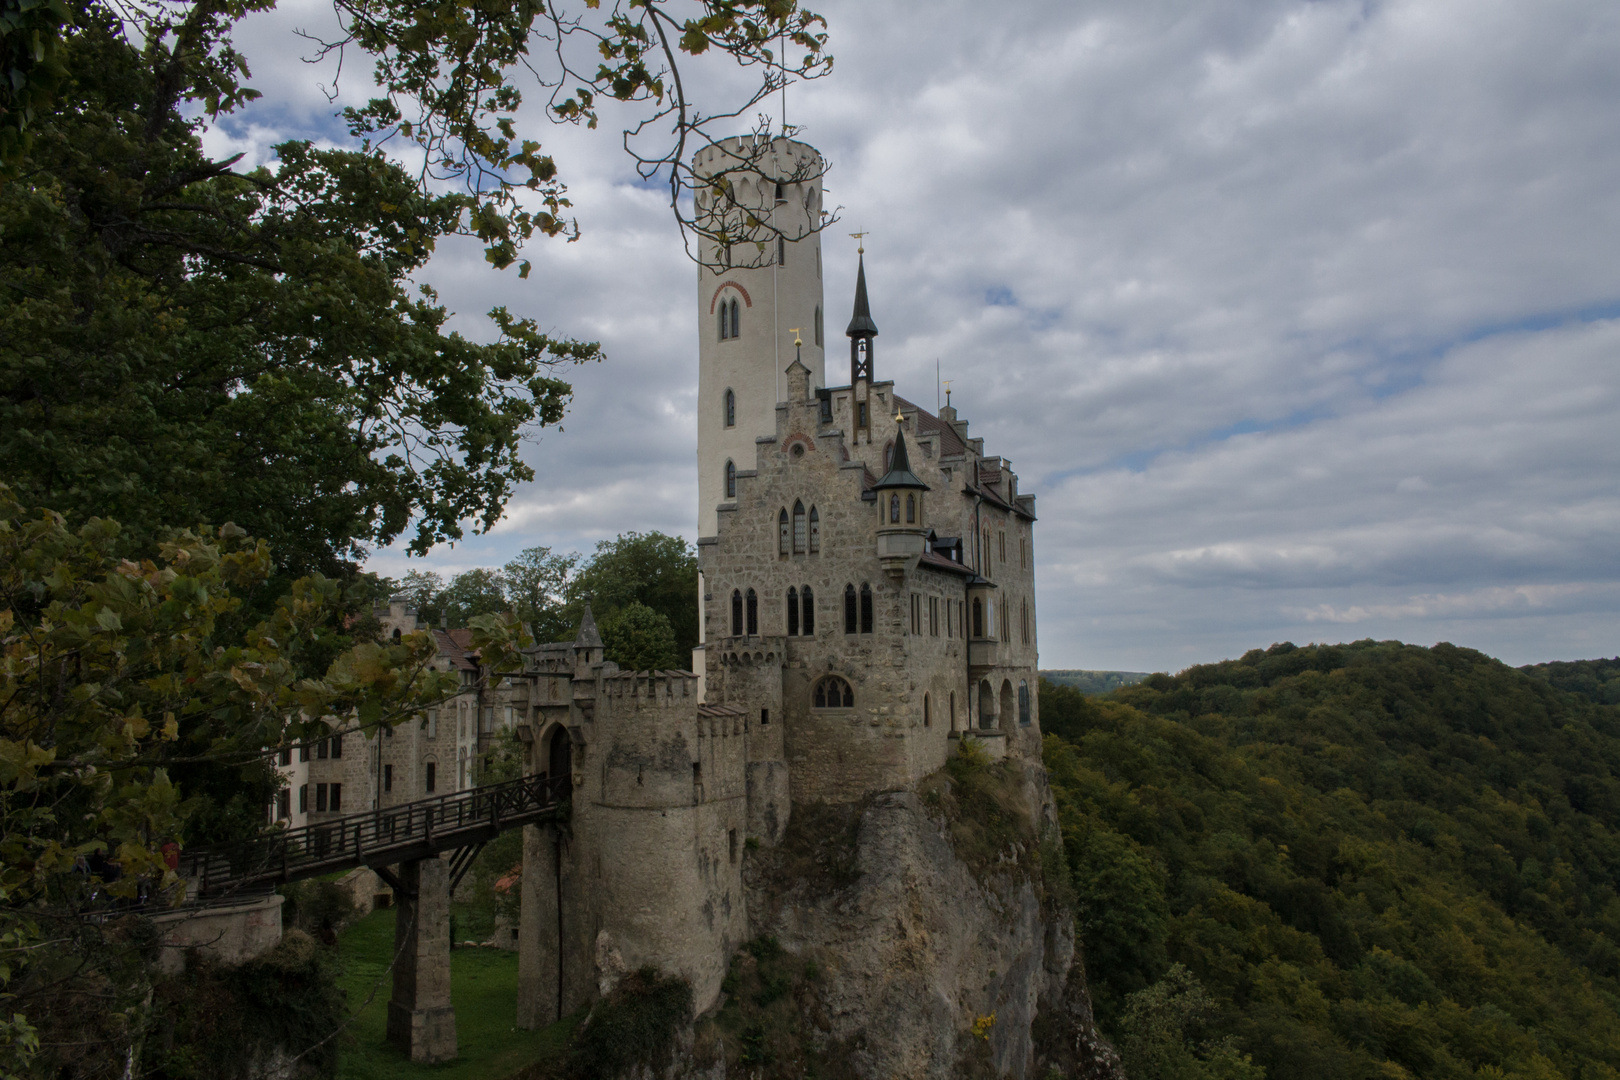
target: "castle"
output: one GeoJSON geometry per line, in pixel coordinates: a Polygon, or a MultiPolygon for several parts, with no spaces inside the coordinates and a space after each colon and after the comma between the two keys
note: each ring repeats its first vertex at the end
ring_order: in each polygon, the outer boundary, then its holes
{"type": "MultiPolygon", "coordinates": [[[[304,816],[287,806],[292,825],[394,804],[475,784],[476,761],[500,728],[518,732],[532,772],[572,777],[571,815],[566,824],[526,827],[521,882],[519,1025],[534,1028],[562,1017],[608,991],[619,974],[649,965],[687,978],[700,1013],[716,1001],[732,955],[751,936],[741,874],[746,849],[781,842],[796,804],[854,802],[877,792],[911,789],[970,737],[994,757],[1040,758],[1032,495],[1021,493],[1009,462],[989,454],[948,404],[931,415],[876,376],[876,327],[862,255],[849,325],[849,381],[827,385],[820,234],[822,161],[814,148],[783,138],[769,144],[737,139],[699,151],[696,166],[726,192],[698,210],[720,214],[741,207],[781,232],[758,265],[733,266],[728,252],[707,241],[698,271],[700,644],[691,671],[628,672],[607,661],[589,614],[573,643],[535,645],[518,672],[485,670],[463,632],[438,630],[439,667],[462,672],[462,693],[421,722],[369,740],[352,733],[306,763],[282,760],[304,816]]],[[[379,614],[389,634],[418,630],[416,612],[397,602],[379,614]]]]}

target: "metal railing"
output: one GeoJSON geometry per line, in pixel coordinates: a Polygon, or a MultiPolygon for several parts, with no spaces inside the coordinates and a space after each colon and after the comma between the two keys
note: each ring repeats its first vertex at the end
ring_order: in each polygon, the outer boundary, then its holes
{"type": "Polygon", "coordinates": [[[363,866],[375,868],[430,857],[445,851],[480,846],[507,829],[553,818],[569,795],[570,778],[565,775],[552,778],[533,776],[448,795],[419,800],[334,821],[273,833],[230,845],[186,851],[180,856],[179,874],[190,880],[189,897],[197,900],[237,893],[363,866]]]}

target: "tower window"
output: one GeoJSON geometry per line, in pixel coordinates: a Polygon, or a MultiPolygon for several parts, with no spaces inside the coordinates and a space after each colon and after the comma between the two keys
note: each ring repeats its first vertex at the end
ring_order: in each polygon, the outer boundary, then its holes
{"type": "Polygon", "coordinates": [[[811,589],[808,585],[802,588],[800,595],[802,603],[802,634],[806,636],[813,636],[815,623],[813,594],[811,589]]]}
{"type": "Polygon", "coordinates": [[[809,526],[808,549],[810,553],[818,553],[820,545],[819,530],[819,516],[816,508],[812,506],[809,511],[808,520],[809,526]]]}
{"type": "Polygon", "coordinates": [[[854,585],[850,584],[846,586],[844,601],[845,627],[845,634],[856,634],[858,627],[858,618],[857,593],[854,585]]]}
{"type": "Polygon", "coordinates": [[[758,632],[758,599],[756,591],[750,587],[746,594],[746,631],[748,636],[756,636],[758,632]]]}
{"type": "Polygon", "coordinates": [[[984,635],[983,602],[981,598],[974,598],[972,604],[972,632],[974,637],[981,639],[984,635]]]}
{"type": "Polygon", "coordinates": [[[800,622],[799,597],[798,590],[794,587],[790,587],[787,593],[787,636],[798,636],[800,622]]]}
{"type": "Polygon", "coordinates": [[[728,460],[725,466],[724,478],[725,494],[726,499],[735,499],[737,491],[736,476],[736,468],[733,462],[728,460]]]}
{"type": "Polygon", "coordinates": [[[785,507],[780,510],[778,521],[779,545],[779,555],[786,556],[790,553],[790,528],[788,514],[785,507]]]}
{"type": "Polygon", "coordinates": [[[836,675],[828,675],[817,682],[814,688],[812,700],[813,707],[819,709],[846,709],[854,707],[853,692],[848,682],[836,675]]]}
{"type": "MultiPolygon", "coordinates": [[[[817,305],[814,310],[814,342],[816,346],[820,347],[824,345],[823,313],[821,306],[817,305]]],[[[819,264],[819,252],[818,254],[818,266],[819,264]]]]}
{"type": "Polygon", "coordinates": [[[952,731],[956,729],[956,696],[954,691],[951,691],[949,697],[949,713],[948,717],[952,731]]]}
{"type": "Polygon", "coordinates": [[[891,524],[898,524],[900,521],[900,499],[897,493],[890,496],[890,509],[889,516],[891,524]]]}
{"type": "Polygon", "coordinates": [[[785,266],[785,238],[779,235],[777,245],[777,264],[780,266],[785,266]]]}
{"type": "Polygon", "coordinates": [[[724,396],[724,425],[729,428],[735,426],[736,420],[736,405],[735,394],[733,390],[727,389],[724,396]]]}
{"type": "Polygon", "coordinates": [[[807,546],[807,524],[805,510],[801,502],[796,501],[793,513],[793,554],[800,554],[805,553],[807,546]]]}
{"type": "Polygon", "coordinates": [[[778,202],[785,202],[784,186],[780,183],[775,183],[775,200],[778,202]]]}
{"type": "Polygon", "coordinates": [[[1020,725],[1029,725],[1031,721],[1031,704],[1029,688],[1026,681],[1020,680],[1018,692],[1018,713],[1020,725]]]}
{"type": "Polygon", "coordinates": [[[721,302],[718,311],[718,338],[723,341],[728,339],[730,335],[729,302],[721,302]]]}
{"type": "Polygon", "coordinates": [[[1031,640],[1029,611],[1028,604],[1028,599],[1024,598],[1021,602],[1021,617],[1022,639],[1023,643],[1027,645],[1031,640]]]}
{"type": "Polygon", "coordinates": [[[916,498],[914,494],[908,494],[906,500],[906,520],[907,524],[916,524],[916,498]]]}
{"type": "Polygon", "coordinates": [[[925,728],[931,727],[931,702],[930,697],[926,692],[923,701],[923,723],[925,728]]]}
{"type": "Polygon", "coordinates": [[[743,632],[743,599],[740,590],[734,590],[731,599],[731,636],[741,636],[743,632]]]}
{"type": "Polygon", "coordinates": [[[425,763],[425,789],[426,793],[431,794],[435,792],[436,784],[436,763],[432,762],[425,763]]]}
{"type": "Polygon", "coordinates": [[[863,583],[860,594],[860,621],[862,634],[873,634],[874,620],[873,593],[869,583],[863,583]]]}

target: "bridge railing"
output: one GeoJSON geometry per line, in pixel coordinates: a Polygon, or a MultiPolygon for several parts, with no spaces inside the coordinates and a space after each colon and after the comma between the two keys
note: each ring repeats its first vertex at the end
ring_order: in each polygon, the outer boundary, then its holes
{"type": "Polygon", "coordinates": [[[348,816],[332,821],[268,834],[234,844],[184,851],[177,872],[191,881],[191,894],[200,898],[271,883],[281,883],[363,865],[385,865],[487,840],[502,830],[553,815],[569,793],[569,776],[534,776],[348,816]]]}

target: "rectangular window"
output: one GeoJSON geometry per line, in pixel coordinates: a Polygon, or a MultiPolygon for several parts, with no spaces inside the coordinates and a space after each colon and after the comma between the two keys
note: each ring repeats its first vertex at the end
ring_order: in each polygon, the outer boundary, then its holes
{"type": "Polygon", "coordinates": [[[929,630],[930,636],[939,637],[939,599],[936,597],[929,597],[929,630]]]}
{"type": "Polygon", "coordinates": [[[342,755],[343,738],[343,734],[340,733],[333,736],[330,741],[331,745],[330,756],[334,759],[341,759],[342,755]]]}
{"type": "Polygon", "coordinates": [[[427,737],[430,739],[436,739],[437,734],[438,714],[438,709],[430,709],[428,712],[427,729],[427,737]]]}
{"type": "Polygon", "coordinates": [[[307,813],[309,808],[309,797],[308,784],[300,785],[298,797],[298,809],[300,813],[307,813]]]}
{"type": "Polygon", "coordinates": [[[761,708],[760,721],[761,726],[768,726],[770,722],[769,712],[768,708],[761,708]]]}
{"type": "Polygon", "coordinates": [[[278,759],[281,766],[290,766],[292,763],[292,749],[288,747],[280,750],[278,759]]]}
{"type": "Polygon", "coordinates": [[[998,534],[998,557],[1000,563],[1006,564],[1006,532],[1001,530],[998,534]]]}
{"type": "Polygon", "coordinates": [[[509,706],[505,708],[505,728],[510,729],[514,726],[515,716],[515,711],[514,707],[509,706]]]}
{"type": "Polygon", "coordinates": [[[333,783],[330,785],[331,791],[330,806],[331,812],[336,813],[341,812],[342,806],[341,802],[342,790],[342,783],[333,783]]]}
{"type": "Polygon", "coordinates": [[[323,739],[316,744],[316,756],[319,761],[328,759],[329,745],[327,740],[323,739]]]}
{"type": "Polygon", "coordinates": [[[1028,538],[1020,538],[1020,569],[1027,569],[1028,563],[1028,538]]]}
{"type": "Polygon", "coordinates": [[[306,744],[299,747],[299,758],[300,762],[306,762],[310,761],[310,747],[306,744]]]}
{"type": "Polygon", "coordinates": [[[391,793],[392,787],[392,764],[385,764],[383,768],[383,789],[385,793],[391,793]]]}
{"type": "Polygon", "coordinates": [[[425,766],[425,789],[428,794],[435,793],[436,777],[436,764],[432,762],[428,762],[425,766]]]}
{"type": "Polygon", "coordinates": [[[954,638],[954,603],[948,600],[945,603],[945,614],[946,638],[954,638]]]}
{"type": "Polygon", "coordinates": [[[919,610],[920,606],[918,594],[912,593],[910,596],[910,631],[915,636],[919,631],[919,610]]]}
{"type": "Polygon", "coordinates": [[[326,812],[327,808],[327,784],[319,782],[316,786],[316,803],[315,808],[317,812],[326,812]]]}
{"type": "Polygon", "coordinates": [[[277,815],[279,819],[289,819],[291,815],[291,791],[288,789],[283,789],[277,793],[277,815]]]}
{"type": "Polygon", "coordinates": [[[484,711],[482,733],[488,733],[493,730],[494,722],[494,707],[486,707],[484,711]]]}

